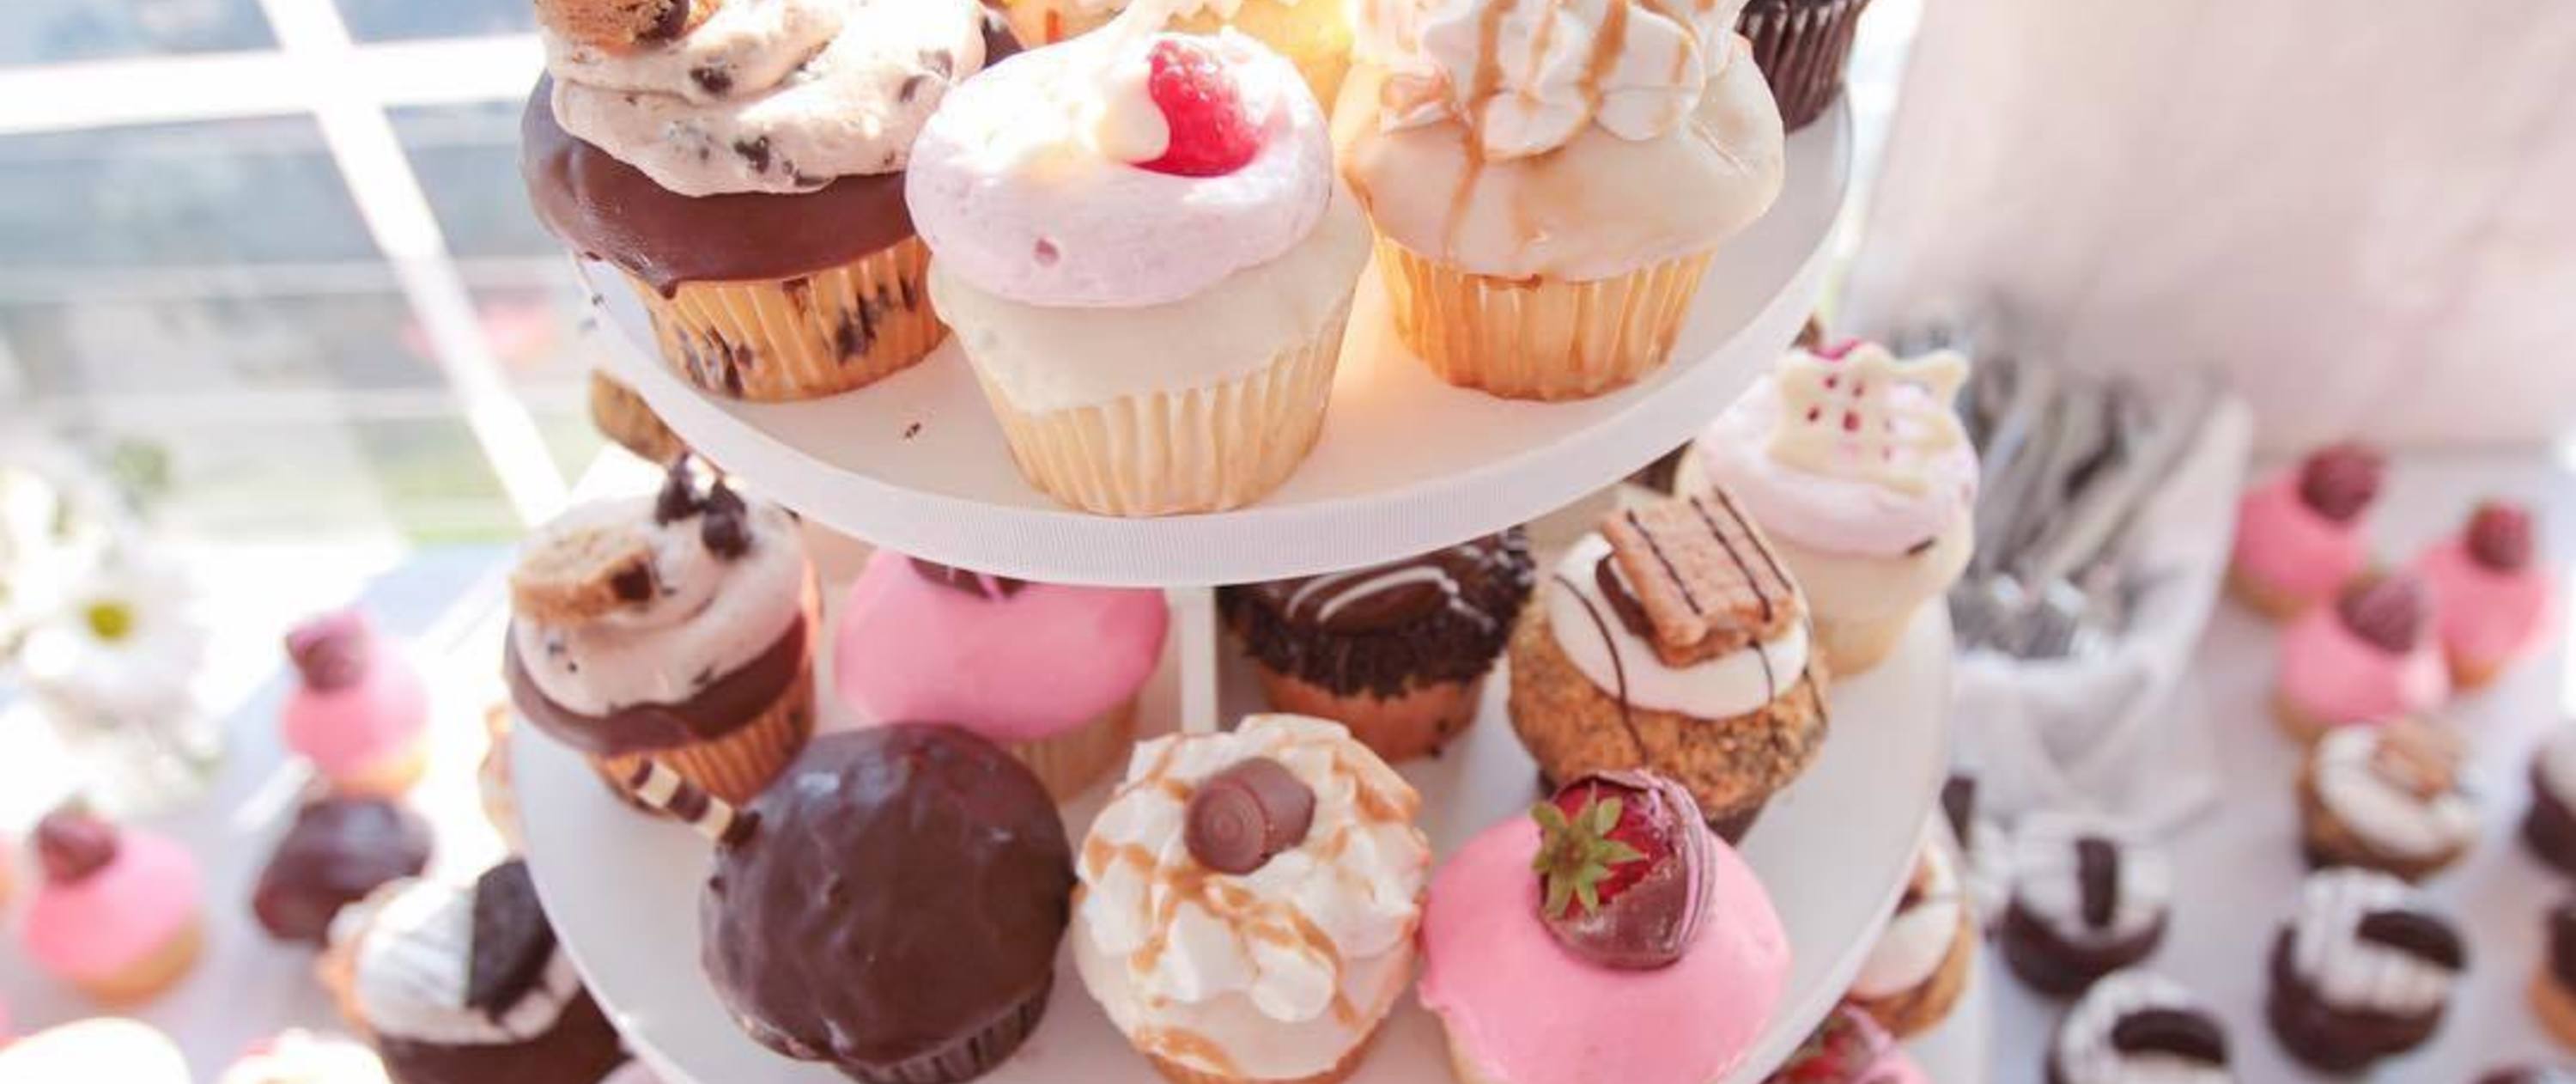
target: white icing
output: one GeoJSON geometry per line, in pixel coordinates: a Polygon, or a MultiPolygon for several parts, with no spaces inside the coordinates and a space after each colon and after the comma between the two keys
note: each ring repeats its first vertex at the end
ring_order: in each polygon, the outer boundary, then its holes
{"type": "Polygon", "coordinates": [[[2313,769],[2317,796],[2322,805],[2373,849],[2406,859],[2432,858],[2467,847],[2476,837],[2478,826],[2475,807],[2456,789],[2426,800],[2379,770],[2374,764],[2382,733],[2378,727],[2340,727],[2317,744],[2313,769]]]}
{"type": "Polygon", "coordinates": [[[2212,1066],[2159,1053],[2127,1054],[2113,1046],[2112,1034],[2119,1021],[2132,1013],[2152,1009],[2207,1011],[2187,990],[2161,975],[2128,969],[2095,982],[2069,1011],[2054,1040],[2054,1063],[2065,1084],[2229,1084],[2235,1077],[2223,1066],[2212,1066]]]}
{"type": "Polygon", "coordinates": [[[508,1045],[533,1040],[550,1031],[563,1012],[584,991],[568,954],[555,950],[538,983],[497,1017],[466,1005],[474,939],[474,892],[468,887],[414,879],[381,890],[360,907],[349,908],[334,922],[335,941],[342,935],[360,937],[354,952],[354,996],[364,1021],[380,1036],[452,1046],[508,1045]]]}
{"type": "Polygon", "coordinates": [[[386,1084],[388,1079],[377,1055],[365,1045],[351,1040],[292,1030],[282,1033],[230,1067],[220,1079],[220,1084],[386,1084]]]}
{"type": "Polygon", "coordinates": [[[1595,566],[1612,551],[1608,541],[1595,532],[1576,542],[1561,560],[1545,594],[1551,630],[1562,652],[1587,679],[1610,696],[1619,696],[1623,674],[1628,703],[1639,708],[1679,713],[1702,719],[1725,719],[1760,709],[1795,687],[1809,663],[1809,630],[1801,621],[1776,638],[1711,660],[1678,669],[1665,665],[1650,642],[1627,630],[1596,582],[1595,566]]]}
{"type": "Polygon", "coordinates": [[[547,626],[522,616],[511,623],[513,646],[538,689],[555,704],[582,715],[603,715],[632,705],[684,703],[710,683],[742,668],[774,645],[802,615],[808,566],[794,519],[777,506],[754,500],[745,521],[752,542],[742,557],[726,560],[707,549],[701,537],[701,516],[655,525],[652,498],[635,498],[577,507],[548,528],[569,522],[616,525],[641,531],[652,549],[655,583],[666,593],[642,606],[623,608],[603,619],[575,627],[547,626]]]}
{"type": "Polygon", "coordinates": [[[1736,62],[1752,62],[1732,49],[1739,1],[1661,5],[1622,0],[1437,0],[1419,18],[1418,56],[1400,59],[1385,122],[1392,129],[1457,120],[1465,123],[1490,159],[1537,156],[1562,146],[1592,125],[1624,140],[1646,141],[1672,133],[1691,114],[1710,78],[1736,62]],[[1605,56],[1599,40],[1617,34],[1605,56]]]}
{"type": "Polygon", "coordinates": [[[2541,782],[2564,804],[2576,806],[2576,724],[2561,725],[2548,738],[2542,748],[2538,760],[2541,782]]]}
{"type": "Polygon", "coordinates": [[[2421,898],[2403,880],[2381,872],[2355,868],[2334,868],[2310,875],[2304,884],[2292,930],[2292,968],[2330,1009],[2411,1015],[2432,1011],[2447,1003],[2459,974],[2387,946],[2360,940],[2357,930],[2364,917],[2377,911],[2421,909],[2421,898]]]}
{"type": "Polygon", "coordinates": [[[1893,915],[1852,983],[1852,994],[1869,999],[1888,998],[1918,989],[1935,976],[1962,932],[1962,915],[1967,904],[1954,853],[1928,829],[1917,855],[1920,900],[1893,915]]]}
{"type": "Polygon", "coordinates": [[[2097,946],[2126,941],[2149,934],[2168,914],[2173,892],[2173,872],[2167,856],[2152,844],[2101,819],[2076,814],[2044,812],[2028,816],[2013,833],[2013,902],[2069,945],[2097,946]],[[2085,922],[2078,841],[2089,836],[2111,841],[2119,850],[2116,899],[2109,924],[2097,927],[2085,922]]]}
{"type": "Polygon", "coordinates": [[[1828,553],[1896,557],[1965,524],[1979,486],[1979,460],[1947,404],[1908,384],[1892,390],[1905,431],[1946,433],[1958,439],[1911,446],[1882,465],[1908,481],[1902,485],[1887,484],[1887,471],[1863,473],[1829,468],[1845,459],[1838,445],[1824,466],[1777,457],[1771,452],[1782,431],[1784,404],[1778,377],[1761,377],[1704,431],[1694,450],[1709,479],[1738,497],[1749,515],[1775,537],[1828,553]]]}

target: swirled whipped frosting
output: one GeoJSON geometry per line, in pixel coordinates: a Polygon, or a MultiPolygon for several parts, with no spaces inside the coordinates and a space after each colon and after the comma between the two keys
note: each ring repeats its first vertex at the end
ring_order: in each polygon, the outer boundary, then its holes
{"type": "Polygon", "coordinates": [[[1396,21],[1373,34],[1396,39],[1370,51],[1404,53],[1384,94],[1386,126],[1399,129],[1456,119],[1468,126],[1488,159],[1522,158],[1561,148],[1589,124],[1629,141],[1653,140],[1677,130],[1697,108],[1707,83],[1736,58],[1733,27],[1743,0],[1442,0],[1428,5],[1381,4],[1371,14],[1396,21]]]}

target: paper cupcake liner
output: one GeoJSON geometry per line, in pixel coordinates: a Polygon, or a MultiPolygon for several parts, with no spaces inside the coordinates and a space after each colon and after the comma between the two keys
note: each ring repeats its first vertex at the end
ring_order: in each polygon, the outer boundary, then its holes
{"type": "Polygon", "coordinates": [[[73,983],[92,999],[110,1007],[130,1007],[149,1001],[178,983],[192,971],[201,954],[204,940],[202,922],[192,917],[186,926],[149,954],[109,974],[77,979],[73,983]]]}
{"type": "Polygon", "coordinates": [[[1219,511],[1257,501],[1285,480],[1302,461],[1321,431],[1348,314],[1345,304],[1309,340],[1291,346],[1255,373],[1209,387],[1127,396],[1098,405],[1034,413],[1019,411],[978,367],[977,374],[1022,474],[1032,485],[1065,504],[1096,514],[1134,517],[1219,511]]]}
{"type": "Polygon", "coordinates": [[[342,774],[323,773],[332,793],[345,796],[397,799],[414,787],[427,771],[429,751],[426,732],[402,746],[342,774]]]}
{"type": "Polygon", "coordinates": [[[1855,676],[1875,667],[1894,651],[1920,607],[1903,611],[1893,616],[1862,620],[1815,618],[1814,632],[1832,672],[1841,676],[1855,676]]]}
{"type": "Polygon", "coordinates": [[[1134,745],[1136,700],[1132,697],[1072,730],[1034,741],[1010,743],[1007,748],[1040,779],[1057,803],[1068,802],[1084,793],[1098,780],[1126,760],[1134,745]]]}
{"type": "Polygon", "coordinates": [[[801,751],[814,729],[814,682],[812,661],[808,658],[782,696],[748,724],[724,736],[708,741],[640,753],[591,758],[612,789],[635,801],[627,780],[644,760],[657,760],[684,778],[722,800],[739,806],[759,794],[801,751]]]}
{"type": "Polygon", "coordinates": [[[834,1067],[861,1084],[957,1084],[984,1075],[1003,1063],[1034,1033],[1044,1016],[1051,995],[1052,975],[1030,996],[981,1031],[932,1052],[889,1065],[866,1065],[838,1062],[834,1067]]]}
{"type": "Polygon", "coordinates": [[[1434,754],[1475,720],[1486,682],[1484,675],[1467,682],[1443,681],[1421,684],[1409,683],[1400,695],[1389,698],[1365,691],[1344,695],[1261,664],[1255,667],[1268,703],[1276,710],[1341,722],[1354,738],[1390,763],[1434,754]]]}
{"type": "Polygon", "coordinates": [[[1504,279],[1464,272],[1413,252],[1381,236],[1376,246],[1399,336],[1436,374],[1449,383],[1515,399],[1560,400],[1592,397],[1631,383],[1667,360],[1711,255],[1705,253],[1653,265],[1613,278],[1578,282],[1549,279],[1504,279]]]}
{"type": "Polygon", "coordinates": [[[731,398],[770,401],[816,398],[862,387],[922,360],[946,335],[924,285],[929,250],[915,236],[846,265],[784,280],[685,283],[669,298],[639,279],[628,278],[649,312],[662,356],[698,387],[731,398]]]}
{"type": "Polygon", "coordinates": [[[1794,132],[1818,119],[1841,93],[1856,27],[1869,0],[1787,0],[1759,5],[1739,18],[1737,30],[1751,40],[1753,55],[1775,98],[1786,130],[1794,132]]]}
{"type": "Polygon", "coordinates": [[[1964,908],[1950,947],[1932,974],[1918,986],[1881,999],[1853,996],[1852,1002],[1900,1041],[1922,1035],[1949,1017],[1962,998],[1973,966],[1980,938],[1972,910],[1964,908]]]}
{"type": "Polygon", "coordinates": [[[2535,1015],[2552,1038],[2564,1046],[2576,1047],[2576,992],[2560,985],[2545,965],[2536,971],[2528,988],[2529,1000],[2535,1015]]]}

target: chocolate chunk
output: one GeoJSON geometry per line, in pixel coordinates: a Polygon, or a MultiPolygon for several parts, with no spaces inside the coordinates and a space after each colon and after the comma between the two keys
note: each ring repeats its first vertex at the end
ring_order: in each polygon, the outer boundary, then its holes
{"type": "Polygon", "coordinates": [[[1977,793],[1977,781],[1973,776],[1953,774],[1945,782],[1940,799],[1944,815],[1955,837],[1964,850],[1974,836],[1972,831],[1977,793]]]}
{"type": "Polygon", "coordinates": [[[2108,927],[2115,917],[2120,893],[2120,848],[2113,841],[2097,836],[2085,836],[2076,841],[2082,919],[2087,926],[2097,929],[2108,927]]]}
{"type": "Polygon", "coordinates": [[[614,596],[622,602],[641,604],[655,595],[655,581],[651,563],[638,563],[621,570],[612,577],[610,585],[614,596]]]}
{"type": "Polygon", "coordinates": [[[916,574],[934,584],[981,598],[997,600],[1010,598],[1028,586],[1026,582],[1008,577],[990,575],[968,571],[919,558],[909,558],[909,565],[916,574]]]}
{"type": "Polygon", "coordinates": [[[765,136],[747,140],[738,140],[732,144],[732,150],[746,161],[757,172],[768,172],[772,161],[770,140],[765,136]]]}
{"type": "Polygon", "coordinates": [[[669,525],[699,514],[704,507],[697,492],[689,454],[683,453],[667,466],[665,482],[657,494],[653,516],[656,525],[669,525]]]}
{"type": "Polygon", "coordinates": [[[688,29],[692,13],[693,0],[666,0],[656,20],[638,39],[647,42],[664,42],[676,40],[688,29]]]}
{"type": "Polygon", "coordinates": [[[710,552],[723,559],[736,560],[745,555],[751,547],[751,537],[742,514],[711,514],[705,518],[701,528],[701,541],[710,552]]]}
{"type": "Polygon", "coordinates": [[[904,103],[908,103],[914,100],[922,86],[929,82],[930,76],[920,73],[916,73],[905,78],[898,88],[898,101],[904,103]]]}
{"type": "Polygon", "coordinates": [[[2420,912],[2400,909],[2373,911],[2362,918],[2355,931],[2359,940],[2388,947],[2438,967],[2455,972],[2465,969],[2465,946],[2450,925],[2438,917],[2420,912]]]}
{"type": "Polygon", "coordinates": [[[35,833],[35,844],[47,881],[57,885],[71,885],[80,883],[114,861],[120,850],[120,836],[117,827],[77,807],[67,806],[50,813],[40,820],[35,833]]]}
{"type": "Polygon", "coordinates": [[[689,73],[692,80],[703,90],[711,96],[721,97],[728,93],[734,84],[734,79],[730,72],[722,68],[710,66],[693,68],[689,73]]]}
{"type": "Polygon", "coordinates": [[[363,616],[354,611],[344,611],[312,619],[289,632],[285,649],[307,688],[317,692],[329,692],[354,686],[364,678],[370,657],[371,631],[363,616]]]}
{"type": "Polygon", "coordinates": [[[2148,1008],[2124,1015],[2115,1023],[2111,1032],[2111,1043],[2116,1050],[2128,1054],[2159,1054],[2214,1067],[2224,1067],[2228,1060],[2226,1037],[2217,1022],[2204,1013],[2188,1009],[2148,1008]]]}
{"type": "Polygon", "coordinates": [[[1221,873],[1240,875],[1256,871],[1276,855],[1302,843],[1311,827],[1315,802],[1314,791],[1284,766],[1267,758],[1249,758],[1202,782],[1187,804],[1184,843],[1198,864],[1221,873]]]}
{"type": "Polygon", "coordinates": [[[2329,447],[2313,454],[2303,463],[2297,490],[2304,504],[2325,518],[2340,523],[2350,523],[2378,496],[2384,470],[2384,459],[2377,451],[2361,445],[2349,443],[2329,447]]]}
{"type": "Polygon", "coordinates": [[[2533,556],[2533,523],[2530,513],[2522,507],[2508,502],[2491,500],[2482,503],[2473,513],[2465,533],[2465,547],[2468,554],[2477,564],[2489,570],[2504,573],[2517,572],[2528,566],[2533,556]]]}
{"type": "Polygon", "coordinates": [[[557,948],[556,936],[543,912],[526,862],[513,859],[484,873],[475,886],[473,905],[473,943],[464,1005],[498,1018],[536,988],[557,948]]]}
{"type": "Polygon", "coordinates": [[[2346,628],[2362,640],[2385,651],[2402,655],[2413,650],[2421,638],[2428,608],[2421,583],[2409,574],[2396,574],[2358,584],[2346,591],[2337,601],[2337,612],[2346,628]]]}
{"type": "Polygon", "coordinates": [[[263,928],[280,940],[322,945],[337,914],[384,884],[421,873],[432,854],[431,830],[425,821],[400,805],[380,799],[325,799],[302,808],[262,872],[253,895],[253,911],[263,928]]]}

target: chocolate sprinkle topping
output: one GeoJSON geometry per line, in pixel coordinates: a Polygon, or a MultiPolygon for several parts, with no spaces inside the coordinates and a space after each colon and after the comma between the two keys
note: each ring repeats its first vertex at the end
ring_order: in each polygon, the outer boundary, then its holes
{"type": "Polygon", "coordinates": [[[2465,946],[2450,925],[2436,916],[2409,910],[2393,909],[2372,912],[2362,917],[2355,934],[2362,941],[2380,944],[2450,971],[2463,971],[2466,961],[2465,946]]]}
{"type": "Polygon", "coordinates": [[[1302,844],[1311,827],[1316,799],[1313,790],[1284,766],[1269,758],[1252,758],[1238,763],[1202,782],[1187,804],[1184,843],[1195,862],[1219,873],[1243,875],[1257,871],[1276,855],[1302,844]]]}
{"type": "Polygon", "coordinates": [[[543,912],[526,862],[514,860],[485,872],[475,885],[473,905],[473,941],[465,1005],[498,1018],[537,987],[556,950],[556,937],[543,912]]]}
{"type": "Polygon", "coordinates": [[[2204,1013],[2188,1009],[2166,1008],[2149,1008],[2123,1015],[2114,1025],[2110,1037],[2113,1048],[2125,1054],[2160,1054],[2214,1067],[2224,1067],[2228,1060],[2225,1036],[2217,1022],[2204,1013]]]}
{"type": "Polygon", "coordinates": [[[2114,919],[2120,892],[2120,852],[2117,844],[2100,836],[2085,836],[2076,841],[2082,917],[2087,926],[2097,929],[2108,927],[2114,919]]]}

